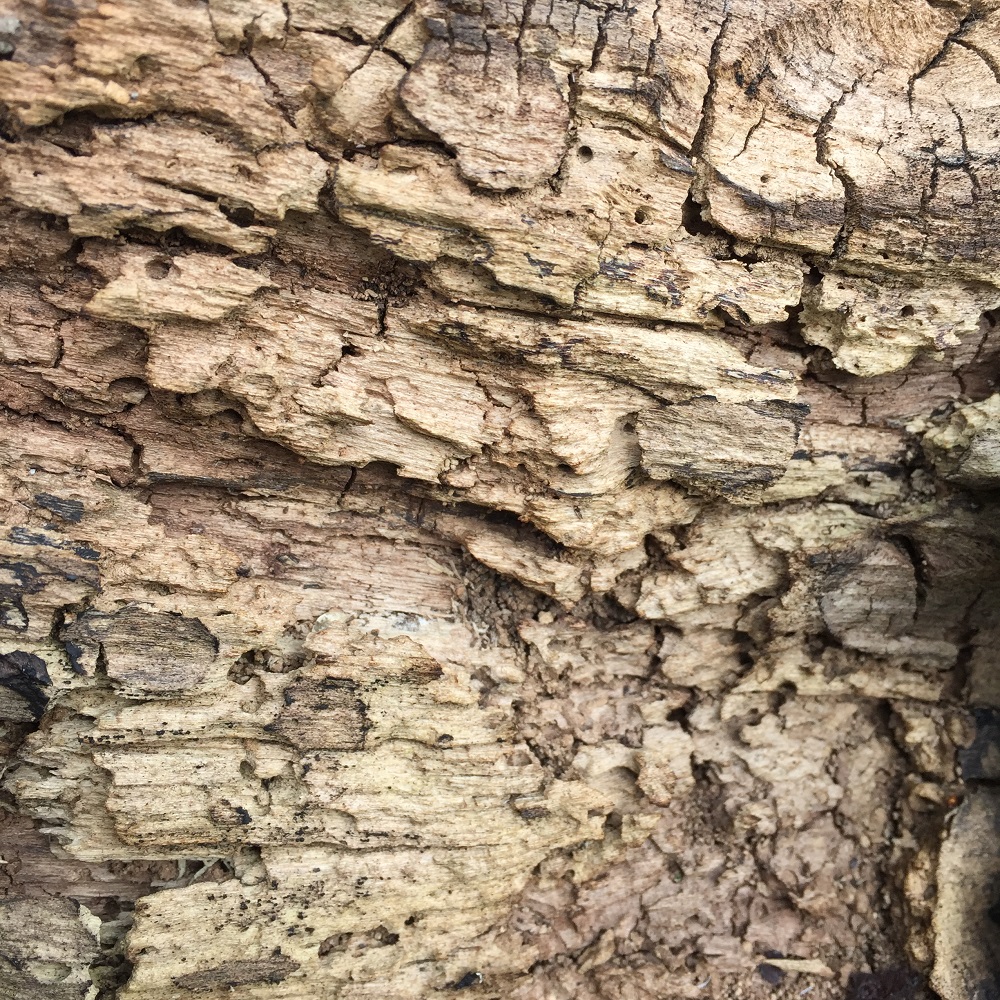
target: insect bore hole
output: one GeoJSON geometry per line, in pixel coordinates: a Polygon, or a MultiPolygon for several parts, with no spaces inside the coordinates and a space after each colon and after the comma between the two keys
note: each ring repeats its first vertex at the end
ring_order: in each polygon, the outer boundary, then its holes
{"type": "Polygon", "coordinates": [[[167,277],[171,269],[171,261],[167,258],[156,258],[149,261],[145,266],[145,270],[148,276],[155,280],[161,280],[167,277]]]}

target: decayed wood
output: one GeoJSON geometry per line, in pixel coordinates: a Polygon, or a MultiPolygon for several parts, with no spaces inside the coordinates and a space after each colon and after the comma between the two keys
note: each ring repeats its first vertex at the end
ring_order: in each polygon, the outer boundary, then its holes
{"type": "Polygon", "coordinates": [[[994,2],[697,0],[453,2],[446,0],[111,0],[60,4],[18,0],[0,19],[0,393],[0,772],[0,993],[23,1000],[427,998],[454,991],[495,998],[693,998],[917,996],[927,979],[942,1000],[968,1000],[997,990],[988,937],[995,866],[980,840],[995,818],[998,596],[998,236],[1000,10],[994,2]]]}

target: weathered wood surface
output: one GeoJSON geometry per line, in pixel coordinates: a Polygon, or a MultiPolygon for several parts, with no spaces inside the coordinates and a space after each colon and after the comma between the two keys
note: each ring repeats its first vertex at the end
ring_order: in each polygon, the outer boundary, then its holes
{"type": "Polygon", "coordinates": [[[955,815],[962,784],[996,780],[997,679],[1000,449],[997,308],[1000,304],[1000,6],[983,2],[686,0],[450,2],[443,0],[16,0],[0,18],[0,505],[0,746],[5,808],[0,835],[0,993],[22,1000],[343,1000],[425,998],[460,990],[483,998],[695,998],[915,996],[925,975],[944,1000],[993,995],[982,913],[963,912],[962,878],[976,906],[990,905],[995,867],[975,844],[996,808],[982,789],[955,815]]]}

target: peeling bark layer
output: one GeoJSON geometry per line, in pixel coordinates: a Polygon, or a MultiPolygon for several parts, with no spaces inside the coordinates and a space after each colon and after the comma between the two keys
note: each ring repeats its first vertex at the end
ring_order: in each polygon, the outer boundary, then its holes
{"type": "Polygon", "coordinates": [[[1000,436],[999,303],[1000,11],[993,2],[664,0],[631,3],[255,0],[18,1],[0,19],[0,504],[0,772],[0,993],[23,1000],[308,1000],[429,997],[458,990],[486,998],[930,997],[963,1000],[996,996],[997,864],[983,832],[997,826],[1000,436]]]}

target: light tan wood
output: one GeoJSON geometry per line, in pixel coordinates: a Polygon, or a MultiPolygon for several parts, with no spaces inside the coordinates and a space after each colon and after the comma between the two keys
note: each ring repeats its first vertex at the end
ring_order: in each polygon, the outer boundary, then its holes
{"type": "Polygon", "coordinates": [[[983,919],[962,912],[962,878],[985,907],[993,867],[974,842],[996,809],[997,620],[1000,246],[995,225],[1000,124],[1000,7],[990,2],[697,0],[450,2],[443,0],[111,0],[77,4],[19,0],[0,17],[0,666],[0,993],[21,1000],[418,1000],[456,993],[507,1000],[748,1000],[769,995],[831,1000],[932,982],[941,1000],[970,1000],[989,976],[983,919]]]}

